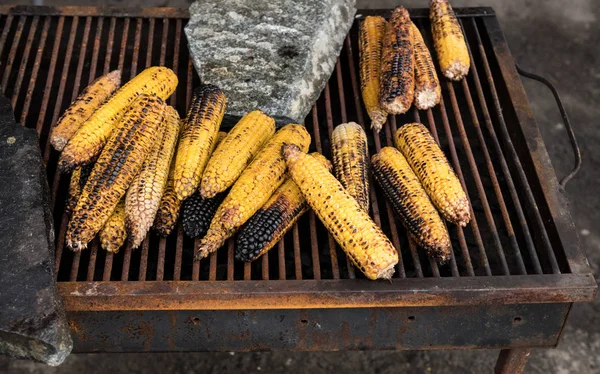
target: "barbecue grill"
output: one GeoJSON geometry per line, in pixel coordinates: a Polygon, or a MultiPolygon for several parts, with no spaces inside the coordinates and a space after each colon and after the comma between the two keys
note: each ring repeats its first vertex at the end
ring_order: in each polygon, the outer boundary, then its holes
{"type": "MultiPolygon", "coordinates": [[[[557,345],[572,303],[593,300],[597,287],[579,242],[562,188],[571,175],[559,184],[532,114],[514,62],[492,8],[455,9],[470,48],[472,64],[469,76],[461,82],[442,81],[444,98],[437,108],[390,117],[379,135],[368,131],[371,155],[392,142],[395,129],[407,122],[421,121],[429,128],[452,163],[472,202],[472,222],[465,228],[448,225],[454,248],[453,258],[443,266],[431,260],[410,241],[374,182],[371,192],[371,214],[399,250],[400,260],[392,282],[366,280],[351,264],[311,211],[305,215],[273,250],[252,264],[234,262],[234,241],[199,263],[192,260],[198,241],[184,237],[181,225],[166,240],[151,233],[138,251],[126,246],[114,255],[101,250],[96,238],[85,252],[74,253],[63,247],[67,218],[65,202],[69,176],[57,172],[57,154],[47,141],[51,126],[82,89],[97,76],[121,68],[124,82],[151,64],[171,67],[179,77],[179,87],[169,101],[184,116],[193,88],[200,83],[188,53],[183,31],[188,11],[170,8],[39,7],[1,6],[0,11],[0,75],[2,93],[11,99],[19,123],[37,130],[52,193],[56,239],[56,267],[58,290],[64,301],[76,352],[306,350],[421,349],[502,349],[496,372],[513,373],[523,369],[530,347],[551,347],[557,345]]],[[[361,101],[358,73],[357,22],[346,39],[333,75],[304,123],[314,139],[310,149],[330,156],[330,136],[335,125],[350,121],[369,126],[361,101]]],[[[433,52],[427,8],[409,11],[433,52]]],[[[358,11],[360,15],[377,14],[389,16],[390,11],[358,11]]]]}

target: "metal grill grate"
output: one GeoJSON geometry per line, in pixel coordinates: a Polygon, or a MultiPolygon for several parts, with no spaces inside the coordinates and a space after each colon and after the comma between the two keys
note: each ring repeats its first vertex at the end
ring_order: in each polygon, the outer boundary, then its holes
{"type": "MultiPolygon", "coordinates": [[[[149,65],[164,65],[172,68],[180,78],[179,88],[169,101],[184,116],[193,89],[200,82],[190,62],[184,32],[186,12],[176,10],[142,10],[136,17],[121,13],[111,16],[88,9],[79,13],[76,7],[66,16],[52,9],[28,15],[28,9],[4,8],[0,20],[0,72],[2,93],[12,99],[16,117],[26,126],[37,130],[47,169],[54,207],[58,281],[144,281],[183,280],[196,281],[344,279],[363,278],[349,263],[347,258],[311,212],[305,215],[273,250],[252,264],[233,262],[233,240],[215,254],[199,263],[191,261],[198,242],[183,236],[181,226],[168,238],[162,239],[151,233],[138,251],[126,246],[116,255],[105,253],[96,238],[85,252],[75,254],[63,247],[67,217],[63,210],[69,177],[56,172],[57,155],[47,140],[51,126],[81,90],[96,77],[116,68],[122,69],[124,82],[149,65]]],[[[471,200],[474,212],[472,222],[464,229],[448,224],[455,254],[448,264],[441,266],[430,260],[409,239],[373,182],[371,215],[384,230],[400,253],[401,259],[394,278],[422,278],[571,273],[571,268],[539,181],[515,112],[515,105],[511,100],[509,86],[517,83],[505,81],[495,54],[495,36],[489,34],[483,21],[491,12],[458,10],[472,56],[472,69],[466,80],[456,84],[443,80],[443,102],[432,110],[410,112],[406,115],[390,117],[379,137],[368,130],[371,155],[385,145],[393,145],[394,130],[406,122],[421,121],[430,129],[453,165],[471,200]]],[[[356,22],[346,40],[333,75],[304,123],[314,139],[310,149],[330,156],[330,134],[338,123],[353,121],[369,126],[360,95],[358,75],[357,30],[356,22]]],[[[411,14],[433,53],[426,10],[413,10],[411,14]]]]}

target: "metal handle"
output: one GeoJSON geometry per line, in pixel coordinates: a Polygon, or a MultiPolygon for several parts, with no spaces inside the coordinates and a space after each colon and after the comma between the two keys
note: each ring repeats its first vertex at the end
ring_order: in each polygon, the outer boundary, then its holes
{"type": "Polygon", "coordinates": [[[519,65],[515,63],[518,73],[523,76],[540,82],[547,86],[553,94],[562,117],[574,154],[575,160],[575,164],[572,170],[564,177],[560,181],[560,186],[564,189],[566,185],[579,171],[582,163],[581,153],[573,130],[560,96],[555,86],[549,81],[543,77],[523,70],[519,65]]]}

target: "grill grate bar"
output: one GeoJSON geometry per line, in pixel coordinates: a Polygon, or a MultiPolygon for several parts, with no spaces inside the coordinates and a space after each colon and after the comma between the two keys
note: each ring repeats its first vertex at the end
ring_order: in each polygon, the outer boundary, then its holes
{"type": "MultiPolygon", "coordinates": [[[[442,97],[439,105],[441,110],[443,126],[448,140],[453,166],[466,193],[469,201],[472,201],[469,194],[458,158],[451,131],[443,97],[442,97]]],[[[483,242],[475,214],[471,203],[470,211],[471,215],[471,220],[470,225],[478,246],[481,263],[487,276],[491,276],[492,274],[488,259],[483,242]]]]}
{"type": "Polygon", "coordinates": [[[295,272],[295,276],[296,280],[303,280],[302,271],[302,267],[300,249],[299,230],[297,221],[294,225],[292,232],[293,234],[293,242],[294,256],[295,272]]]}
{"type": "MultiPolygon", "coordinates": [[[[284,239],[282,238],[283,239],[279,241],[277,245],[278,251],[278,261],[279,280],[284,280],[286,279],[286,275],[285,248],[284,239]]],[[[233,245],[232,245],[227,248],[231,247],[233,250],[233,245]]],[[[339,278],[339,274],[338,272],[338,276],[339,278]]]]}
{"type": "Polygon", "coordinates": [[[476,184],[479,197],[484,209],[486,220],[491,231],[493,239],[493,243],[497,253],[501,266],[502,274],[509,275],[510,273],[502,246],[488,200],[487,195],[483,186],[481,179],[473,154],[469,141],[464,132],[464,126],[453,85],[451,82],[447,82],[447,86],[450,94],[451,103],[459,131],[468,160],[469,165],[476,184]]]}
{"type": "MultiPolygon", "coordinates": [[[[36,128],[39,137],[41,138],[42,130],[45,119],[47,109],[51,91],[53,80],[55,73],[56,64],[57,58],[52,58],[50,64],[47,77],[46,84],[37,123],[36,128]]],[[[63,30],[65,17],[60,17],[58,22],[56,35],[53,49],[52,56],[58,56],[58,53],[62,37],[62,32],[63,30]]],[[[46,164],[48,160],[44,156],[44,161],[46,164]]]]}
{"type": "Polygon", "coordinates": [[[4,48],[6,44],[7,38],[11,28],[12,22],[14,18],[13,15],[8,15],[8,16],[5,22],[2,33],[0,37],[0,56],[1,56],[4,50],[4,48]]]}
{"type": "MultiPolygon", "coordinates": [[[[181,278],[182,256],[183,250],[183,235],[177,234],[176,249],[175,257],[174,272],[174,280],[180,280],[181,278]]],[[[180,222],[176,229],[179,233],[183,230],[180,222]]]]}
{"type": "MultiPolygon", "coordinates": [[[[511,246],[518,265],[520,274],[527,274],[526,270],[516,238],[515,234],[500,187],[499,182],[496,176],[496,172],[491,159],[475,110],[473,100],[466,80],[462,80],[462,85],[465,96],[469,106],[473,126],[477,131],[479,142],[482,146],[481,147],[496,196],[500,206],[502,217],[503,217],[511,246]]],[[[459,130],[464,141],[467,141],[467,136],[464,127],[459,127],[459,130]]]]}
{"type": "MultiPolygon", "coordinates": [[[[121,35],[121,46],[118,63],[118,69],[122,71],[123,73],[125,55],[126,51],[128,37],[130,22],[130,18],[125,18],[123,26],[123,31],[121,35]]],[[[123,77],[123,81],[125,81],[125,77],[123,77]]],[[[128,77],[131,78],[131,75],[128,77]]]]}
{"type": "Polygon", "coordinates": [[[97,26],[95,36],[90,68],[90,73],[88,83],[89,84],[96,78],[97,74],[97,67],[99,60],[99,55],[100,43],[103,29],[104,17],[99,17],[97,21],[97,26]]]}
{"type": "Polygon", "coordinates": [[[481,58],[491,93],[495,109],[500,126],[499,127],[505,147],[510,154],[510,158],[513,162],[522,187],[524,191],[527,202],[532,207],[535,224],[538,231],[541,235],[542,243],[551,265],[552,273],[557,274],[561,273],[551,244],[541,216],[525,174],[521,163],[507,128],[502,109],[487,56],[479,31],[476,24],[473,19],[473,24],[481,58]]]}
{"type": "Polygon", "coordinates": [[[5,93],[7,86],[8,80],[12,70],[12,67],[16,57],[16,53],[22,34],[23,30],[25,26],[26,18],[25,16],[20,16],[16,31],[14,36],[5,69],[3,75],[1,85],[1,89],[3,94],[5,93]]]}
{"type": "Polygon", "coordinates": [[[116,18],[111,18],[110,21],[110,25],[107,44],[106,54],[103,73],[104,75],[109,73],[110,71],[110,65],[113,53],[114,37],[116,25],[116,18]]]}
{"type": "MultiPolygon", "coordinates": [[[[31,48],[34,40],[38,25],[39,21],[39,16],[34,16],[30,29],[28,33],[28,37],[26,43],[25,49],[22,56],[17,78],[16,81],[11,100],[11,105],[16,108],[16,102],[19,96],[20,91],[24,76],[26,68],[30,55],[31,48]]],[[[2,88],[4,93],[6,93],[6,86],[3,85],[2,88]]]]}
{"type": "MultiPolygon", "coordinates": [[[[476,89],[479,103],[482,109],[485,124],[494,146],[495,154],[500,163],[504,178],[505,178],[516,212],[519,223],[523,229],[522,231],[525,239],[528,252],[533,265],[535,274],[541,274],[542,270],[528,226],[515,185],[512,178],[505,158],[503,154],[495,131],[492,124],[491,118],[483,92],[482,85],[478,73],[477,64],[472,64],[471,69],[471,73],[476,89]]],[[[481,130],[478,125],[478,135],[485,151],[487,153],[487,147],[483,139],[481,130]]],[[[467,43],[470,57],[473,62],[473,54],[468,42],[467,43]]]]}
{"type": "MultiPolygon", "coordinates": [[[[38,47],[28,86],[22,111],[20,123],[25,126],[27,118],[32,99],[39,70],[41,63],[42,55],[44,50],[50,26],[51,21],[51,17],[45,17],[44,21],[44,25],[38,47]]],[[[17,99],[15,99],[14,107],[16,108],[17,99]]],[[[0,49],[0,56],[1,54],[1,47],[0,49]]],[[[16,93],[15,96],[19,96],[16,93]]]]}
{"type": "MultiPolygon", "coordinates": [[[[467,245],[463,228],[459,226],[455,226],[457,233],[460,249],[461,247],[461,253],[464,261],[468,276],[473,276],[475,275],[468,247],[467,245]]],[[[432,110],[428,108],[427,113],[427,117],[430,130],[434,138],[439,145],[440,142],[432,110]]],[[[451,268],[453,276],[460,276],[458,271],[456,258],[453,250],[452,255],[452,268],[451,268]]]]}

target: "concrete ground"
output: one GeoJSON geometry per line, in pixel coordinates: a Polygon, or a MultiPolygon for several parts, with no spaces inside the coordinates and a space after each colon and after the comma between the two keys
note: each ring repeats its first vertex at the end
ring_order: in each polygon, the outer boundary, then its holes
{"type": "MultiPolygon", "coordinates": [[[[572,214],[579,231],[582,247],[586,251],[597,278],[600,262],[600,197],[598,185],[600,177],[600,131],[597,127],[600,113],[600,11],[594,0],[574,0],[567,2],[560,0],[453,0],[454,6],[493,6],[501,22],[513,54],[522,67],[547,77],[556,84],[561,93],[579,141],[584,161],[584,165],[577,177],[571,181],[566,190],[571,202],[572,214]]],[[[15,373],[67,373],[184,372],[221,373],[227,372],[252,373],[260,372],[311,373],[347,372],[378,373],[408,372],[413,373],[481,373],[492,372],[498,351],[420,351],[416,352],[353,352],[307,353],[280,352],[260,353],[111,354],[71,355],[60,368],[50,368],[37,364],[0,358],[0,371],[15,373]]],[[[558,349],[534,350],[526,369],[526,373],[596,373],[600,371],[600,301],[595,303],[576,305],[572,311],[558,349]]],[[[524,80],[533,111],[559,177],[569,171],[573,161],[572,152],[552,96],[546,88],[538,83],[524,80]]],[[[383,1],[358,1],[359,7],[384,8],[401,4],[408,7],[427,7],[427,0],[383,1]]],[[[143,4],[149,6],[188,6],[186,0],[118,1],[112,0],[105,3],[122,5],[143,4]]],[[[98,4],[105,1],[45,1],[46,4],[98,4]]],[[[0,1],[13,4],[20,1],[0,1]]]]}

